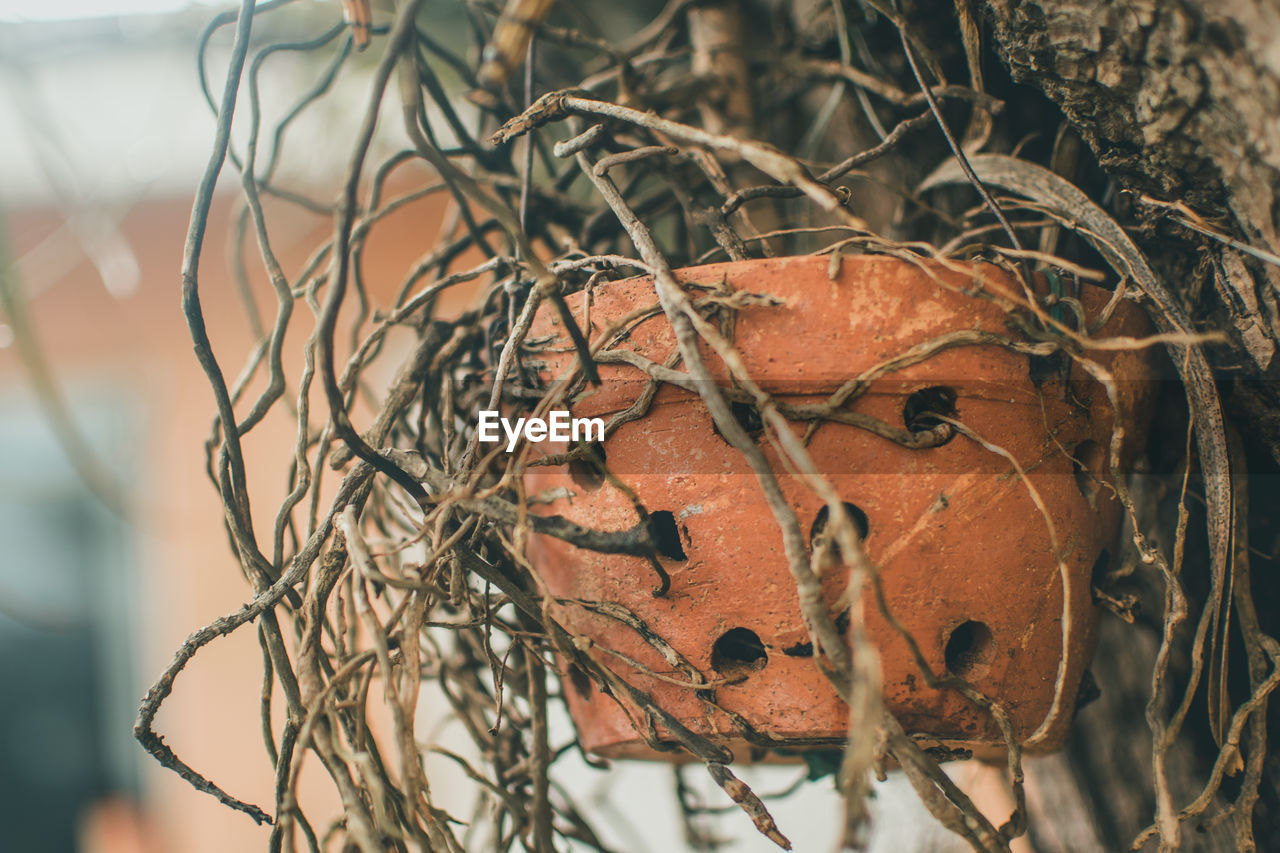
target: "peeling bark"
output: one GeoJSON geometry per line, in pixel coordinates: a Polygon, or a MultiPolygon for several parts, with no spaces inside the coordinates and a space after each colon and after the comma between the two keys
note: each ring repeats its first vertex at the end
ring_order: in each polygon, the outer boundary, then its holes
{"type": "MultiPolygon", "coordinates": [[[[984,7],[997,50],[1016,81],[1035,86],[1059,106],[1105,170],[1124,187],[1165,203],[1182,202],[1226,236],[1274,254],[1280,251],[1280,4],[1267,0],[1140,0],[1125,2],[1085,0],[987,0],[984,7]]],[[[1280,266],[1251,259],[1244,277],[1241,256],[1181,225],[1168,225],[1167,235],[1177,238],[1179,260],[1165,265],[1172,289],[1186,293],[1190,311],[1206,327],[1227,332],[1234,346],[1217,357],[1221,367],[1239,369],[1244,380],[1229,395],[1237,422],[1261,425],[1263,446],[1273,460],[1280,462],[1280,395],[1273,380],[1278,369],[1268,354],[1280,338],[1280,323],[1275,306],[1280,295],[1280,266]],[[1206,282],[1226,275],[1241,301],[1228,294],[1212,305],[1194,305],[1206,282]],[[1192,270],[1207,257],[1217,271],[1192,270]]]]}
{"type": "Polygon", "coordinates": [[[1102,166],[1128,186],[1165,201],[1182,200],[1204,215],[1233,217],[1248,241],[1277,249],[1277,193],[1280,189],[1280,6],[1264,0],[1094,2],[1090,0],[987,0],[998,49],[1017,81],[1034,85],[1055,101],[1094,151],[1102,166]]]}

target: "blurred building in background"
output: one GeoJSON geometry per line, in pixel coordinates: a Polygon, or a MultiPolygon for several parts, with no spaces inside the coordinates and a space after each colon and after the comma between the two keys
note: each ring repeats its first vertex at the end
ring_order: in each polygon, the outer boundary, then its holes
{"type": "MultiPolygon", "coordinates": [[[[267,833],[157,766],[131,738],[139,699],[191,631],[242,605],[249,595],[220,524],[221,506],[205,471],[204,445],[212,430],[213,396],[194,356],[179,300],[179,273],[192,196],[210,153],[215,122],[199,84],[195,57],[200,34],[218,10],[210,6],[104,17],[116,4],[91,2],[0,7],[0,202],[11,300],[0,314],[0,805],[1,849],[8,851],[218,851],[262,848],[267,833]],[[31,344],[57,388],[32,382],[31,344]],[[21,20],[60,13],[57,20],[21,20]]],[[[208,647],[181,676],[156,725],[178,755],[236,795],[272,810],[273,778],[263,750],[255,680],[261,657],[250,630],[208,647]]],[[[226,257],[236,217],[237,172],[229,163],[221,180],[201,271],[201,290],[212,339],[225,373],[234,379],[255,343],[226,257]]],[[[280,182],[327,200],[349,154],[350,122],[338,105],[361,104],[363,77],[340,79],[332,107],[321,106],[292,129],[280,182]]],[[[371,287],[398,283],[438,210],[411,206],[385,223],[369,265],[371,287]]],[[[274,204],[272,245],[292,273],[299,269],[332,226],[325,219],[274,204]]],[[[273,85],[263,92],[263,115],[276,117],[342,46],[340,37],[324,55],[272,57],[273,85]]],[[[256,40],[278,39],[280,26],[311,37],[339,24],[338,3],[299,3],[284,15],[264,19],[256,40]]],[[[265,492],[284,489],[280,455],[291,453],[293,425],[278,423],[271,438],[251,446],[253,477],[265,492]]],[[[211,38],[206,62],[212,90],[220,91],[232,32],[226,26],[211,38]]],[[[250,286],[268,318],[274,301],[254,264],[249,237],[250,286]]]]}

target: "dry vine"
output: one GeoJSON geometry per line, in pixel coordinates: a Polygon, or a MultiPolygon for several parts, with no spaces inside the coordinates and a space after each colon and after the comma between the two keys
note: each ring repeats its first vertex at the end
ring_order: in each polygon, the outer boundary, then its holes
{"type": "MultiPolygon", "coordinates": [[[[479,1],[460,8],[480,41],[500,46],[479,71],[418,25],[419,0],[402,1],[388,29],[358,22],[291,43],[253,44],[252,23],[288,2],[245,3],[212,22],[205,37],[234,24],[235,38],[218,114],[215,145],[194,206],[182,269],[183,308],[218,405],[207,457],[237,557],[255,595],[249,604],[194,633],[143,701],[136,735],[159,761],[228,806],[272,825],[271,849],[322,848],[335,833],[354,849],[463,849],[476,841],[434,804],[414,715],[424,681],[438,684],[483,762],[446,751],[484,793],[469,833],[483,822],[494,847],[550,851],[566,841],[605,850],[589,814],[556,786],[556,762],[573,745],[551,743],[548,722],[557,693],[553,659],[571,664],[627,705],[689,753],[767,837],[789,846],[762,799],[735,775],[726,749],[687,729],[568,629],[527,565],[523,544],[535,532],[587,549],[646,557],[665,578],[644,506],[632,531],[603,532],[530,511],[520,483],[528,454],[485,454],[475,438],[474,412],[502,404],[546,411],[568,388],[539,382],[528,332],[538,306],[549,299],[575,337],[583,383],[609,358],[613,330],[588,341],[564,304],[564,294],[645,272],[679,345],[680,365],[631,362],[652,378],[643,396],[608,427],[642,415],[664,381],[697,390],[724,438],[743,454],[775,514],[817,657],[854,719],[838,781],[847,798],[847,842],[860,838],[870,780],[893,759],[937,818],[980,850],[1003,850],[1026,829],[1020,747],[1000,706],[957,677],[920,670],[927,683],[957,690],[990,712],[1005,735],[1016,812],[1000,826],[982,814],[881,705],[876,654],[856,618],[846,640],[821,600],[816,562],[772,466],[732,414],[731,401],[754,402],[787,464],[827,503],[854,597],[869,587],[885,616],[893,616],[840,497],[816,469],[790,420],[840,420],[911,447],[928,447],[955,432],[1019,464],[959,422],[941,418],[934,435],[895,429],[844,409],[870,375],[859,377],[823,406],[802,410],[774,399],[754,383],[714,317],[735,310],[731,299],[693,297],[671,274],[675,265],[788,251],[871,252],[942,261],[984,250],[1020,272],[1039,266],[1087,276],[1074,262],[1023,248],[1018,236],[1076,229],[1116,268],[1119,299],[1131,280],[1144,295],[1182,369],[1200,445],[1214,555],[1209,600],[1197,616],[1183,589],[1184,510],[1171,554],[1149,546],[1143,513],[1128,494],[1113,442],[1112,474],[1128,509],[1140,558],[1160,571],[1167,599],[1150,709],[1158,806],[1148,836],[1175,848],[1189,820],[1231,821],[1241,848],[1252,845],[1251,817],[1266,749],[1265,707],[1280,677],[1280,647],[1260,629],[1250,594],[1242,464],[1232,464],[1212,381],[1192,327],[1117,225],[1084,197],[1057,191],[1009,158],[967,160],[943,113],[951,101],[974,109],[967,145],[985,141],[1001,104],[983,91],[967,29],[970,86],[947,83],[928,48],[894,6],[866,3],[901,35],[897,80],[858,42],[858,65],[840,0],[831,3],[840,31],[827,55],[795,58],[770,69],[792,81],[826,81],[832,105],[853,97],[880,141],[818,167],[750,135],[752,105],[732,96],[747,63],[728,58],[735,6],[672,0],[628,40],[608,41],[590,26],[541,26],[538,63],[525,22],[479,1]],[[242,802],[181,761],[151,726],[181,670],[204,645],[253,623],[263,648],[262,729],[277,780],[276,801],[267,808],[242,802]],[[214,184],[229,158],[242,179],[241,237],[250,229],[278,303],[275,321],[264,328],[250,297],[246,309],[260,341],[235,384],[228,383],[202,321],[200,265],[214,184]],[[896,154],[929,127],[940,127],[985,206],[959,221],[912,201],[932,222],[916,231],[953,237],[943,250],[881,237],[858,215],[861,167],[896,154]],[[276,183],[287,126],[329,91],[338,72],[370,35],[380,59],[369,75],[367,104],[337,204],[321,204],[276,183]],[[1249,659],[1249,696],[1233,708],[1223,687],[1212,704],[1222,749],[1201,797],[1179,805],[1164,780],[1161,760],[1182,730],[1211,648],[1223,649],[1234,608],[1249,659]],[[369,306],[360,271],[367,236],[395,208],[432,194],[453,200],[447,233],[425,251],[392,304],[369,306]],[[253,525],[241,442],[272,410],[285,407],[298,426],[295,450],[284,470],[289,491],[267,534],[253,525]],[[333,218],[333,236],[292,279],[276,259],[261,199],[266,194],[333,218]],[[312,90],[266,135],[257,98],[269,57],[280,50],[330,55],[312,90]],[[327,828],[312,825],[296,794],[305,761],[321,763],[342,800],[343,816],[327,828]],[[385,393],[364,380],[394,326],[413,329],[418,340],[385,393]],[[294,397],[289,397],[282,349],[300,300],[315,315],[294,397]],[[369,153],[378,122],[400,121],[413,146],[373,165],[369,153]],[[473,309],[446,323],[434,310],[441,292],[468,283],[485,288],[473,309]],[[1186,620],[1195,620],[1190,681],[1177,697],[1168,668],[1186,620]],[[389,199],[386,186],[414,159],[431,165],[438,180],[389,199]],[[439,69],[458,76],[482,106],[471,126],[446,94],[439,69]],[[229,144],[247,63],[249,143],[240,152],[229,144]],[[734,372],[734,389],[717,387],[703,363],[701,341],[734,372]],[[1222,803],[1220,785],[1239,766],[1246,775],[1232,803],[1222,803]],[[271,701],[278,691],[288,704],[283,731],[273,727],[271,701]],[[349,416],[358,401],[378,413],[362,431],[349,416]],[[383,738],[370,727],[381,702],[392,724],[383,738]],[[991,233],[1006,233],[1011,251],[980,244],[991,233]],[[322,484],[340,476],[329,507],[320,507],[322,484]],[[997,201],[986,184],[1026,197],[997,201]],[[344,308],[351,323],[345,345],[337,329],[344,308]]],[[[1035,342],[959,333],[878,367],[886,373],[950,347],[996,345],[1044,358],[1061,352],[1105,385],[1110,379],[1088,353],[1133,342],[1099,340],[1064,323],[1033,297],[1006,307],[1035,342]]],[[[682,659],[653,627],[614,607],[608,614],[633,626],[672,664],[675,681],[708,696],[718,682],[682,659]]],[[[822,138],[836,106],[823,107],[797,146],[822,138]]]]}

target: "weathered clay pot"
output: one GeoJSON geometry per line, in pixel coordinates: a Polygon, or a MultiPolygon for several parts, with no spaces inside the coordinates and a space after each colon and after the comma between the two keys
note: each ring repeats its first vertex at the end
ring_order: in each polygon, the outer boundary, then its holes
{"type": "MultiPolygon", "coordinates": [[[[936,673],[958,673],[1006,708],[1019,738],[1041,752],[1060,745],[1074,711],[1077,690],[1093,649],[1098,611],[1091,598],[1091,576],[1106,564],[1122,511],[1105,481],[1113,416],[1102,387],[1074,365],[1065,397],[1056,378],[1036,387],[1025,355],[985,345],[955,347],[877,377],[847,408],[901,429],[915,411],[953,407],[958,421],[1020,461],[1052,521],[1069,580],[1070,631],[1062,630],[1064,586],[1044,515],[1007,460],[963,435],[930,449],[909,449],[858,427],[826,422],[813,435],[808,452],[866,526],[865,550],[880,570],[888,600],[936,673]],[[1055,680],[1065,654],[1065,686],[1055,708],[1055,680]]],[[[622,426],[603,443],[609,469],[631,487],[665,532],[670,592],[655,598],[656,574],[645,559],[586,552],[549,537],[533,536],[529,552],[549,592],[564,599],[621,604],[709,678],[746,677],[714,690],[715,708],[687,689],[639,671],[603,646],[670,678],[685,680],[633,627],[570,602],[556,607],[558,618],[593,644],[592,653],[695,731],[729,747],[740,757],[775,760],[790,750],[837,746],[848,730],[848,711],[815,665],[778,527],[742,457],[721,438],[702,402],[690,392],[664,384],[647,415],[622,426]],[[786,743],[787,751],[754,746],[731,714],[764,737],[786,743]]],[[[981,330],[1024,341],[1001,304],[1024,300],[1013,279],[993,265],[978,263],[956,270],[880,256],[845,257],[833,280],[826,257],[796,257],[703,266],[676,273],[692,298],[726,288],[777,297],[784,305],[740,308],[733,329],[735,345],[760,386],[790,402],[823,402],[846,381],[912,347],[960,330],[981,330]]],[[[955,691],[929,689],[903,638],[889,626],[869,594],[862,600],[869,634],[880,652],[885,703],[908,731],[947,747],[989,750],[1002,743],[990,716],[955,691]]],[[[630,499],[584,464],[529,469],[527,494],[571,494],[533,508],[605,530],[631,529],[638,520],[630,499]]],[[[610,757],[672,757],[645,744],[649,722],[580,676],[564,678],[564,689],[585,749],[610,757]]],[[[1138,436],[1148,394],[1152,349],[1093,353],[1115,376],[1127,437],[1138,436]]],[[[570,399],[574,417],[610,416],[633,404],[648,378],[633,365],[601,364],[603,387],[580,391],[570,399]]],[[[590,311],[592,340],[617,319],[657,301],[651,280],[641,277],[596,287],[590,311]]],[[[669,325],[657,310],[614,345],[661,364],[677,349],[669,325]]],[[[551,379],[571,371],[575,357],[552,310],[541,311],[529,340],[547,339],[544,375],[551,379]]],[[[775,463],[783,489],[806,530],[826,515],[822,500],[775,463]]],[[[1141,312],[1122,301],[1099,336],[1148,334],[1141,312]]],[[[1090,322],[1098,316],[1111,294],[1086,284],[1081,300],[1090,322]]],[[[828,603],[838,599],[848,574],[838,566],[823,577],[828,603]]],[[[704,346],[707,364],[722,387],[730,385],[724,365],[704,346]]],[[[778,456],[762,433],[756,440],[773,463],[778,456]]],[[[582,293],[569,299],[576,316],[583,317],[582,293]]],[[[566,448],[542,443],[537,452],[561,452],[566,448]]]]}

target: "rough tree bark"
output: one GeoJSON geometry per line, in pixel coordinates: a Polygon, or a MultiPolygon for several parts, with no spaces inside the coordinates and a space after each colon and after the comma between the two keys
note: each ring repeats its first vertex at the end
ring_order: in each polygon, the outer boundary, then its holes
{"type": "MultiPolygon", "coordinates": [[[[1091,0],[988,0],[985,5],[997,49],[1016,81],[1036,86],[1057,104],[1109,174],[1123,186],[1163,203],[1183,203],[1229,237],[1275,255],[1280,245],[1280,6],[1271,0],[1137,0],[1133,2],[1095,2],[1091,0]]],[[[1209,326],[1233,330],[1234,352],[1220,357],[1224,366],[1245,365],[1247,379],[1273,378],[1271,357],[1280,328],[1277,313],[1280,267],[1213,242],[1180,223],[1169,231],[1166,239],[1182,239],[1190,247],[1209,246],[1232,292],[1223,294],[1216,307],[1201,306],[1209,326]]],[[[1271,456],[1280,461],[1280,397],[1272,384],[1254,381],[1238,387],[1229,397],[1238,418],[1254,422],[1271,456]]],[[[1175,276],[1170,283],[1195,298],[1193,275],[1175,276]]],[[[1179,212],[1139,203],[1139,210],[1150,215],[1179,212]]]]}

